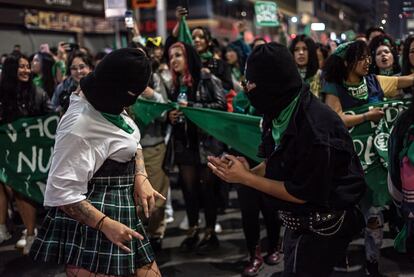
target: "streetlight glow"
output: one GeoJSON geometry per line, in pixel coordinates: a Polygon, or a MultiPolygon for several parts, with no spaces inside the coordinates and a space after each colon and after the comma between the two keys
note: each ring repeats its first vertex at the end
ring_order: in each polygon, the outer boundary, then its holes
{"type": "Polygon", "coordinates": [[[386,24],[386,19],[382,19],[381,23],[384,25],[386,24]]]}
{"type": "Polygon", "coordinates": [[[291,22],[293,23],[297,23],[298,19],[295,15],[294,17],[291,18],[291,22]]]}

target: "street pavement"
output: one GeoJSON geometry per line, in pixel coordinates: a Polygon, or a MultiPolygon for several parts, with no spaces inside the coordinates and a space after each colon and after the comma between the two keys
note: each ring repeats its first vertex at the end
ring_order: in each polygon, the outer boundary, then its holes
{"type": "MultiPolygon", "coordinates": [[[[221,248],[207,256],[201,256],[194,253],[183,253],[179,250],[179,246],[185,235],[185,231],[180,230],[178,226],[185,214],[182,205],[178,200],[182,198],[179,190],[173,190],[174,207],[176,207],[174,215],[175,221],[168,225],[166,236],[163,242],[163,249],[157,256],[157,261],[164,277],[183,277],[226,276],[230,277],[239,276],[247,260],[244,238],[241,226],[240,212],[237,208],[236,194],[233,190],[230,195],[232,207],[227,209],[225,214],[219,216],[219,221],[223,228],[223,232],[219,236],[221,248]]],[[[64,277],[63,266],[53,264],[35,263],[14,249],[14,244],[19,238],[23,226],[17,226],[12,239],[0,245],[0,277],[64,277]]],[[[386,238],[381,252],[380,271],[388,277],[403,277],[414,276],[414,262],[397,253],[393,249],[391,239],[386,238]]],[[[353,242],[350,247],[351,258],[353,263],[362,264],[364,259],[363,248],[363,240],[359,239],[353,242]]],[[[283,262],[275,266],[265,266],[258,276],[263,277],[278,277],[283,269],[283,262]]],[[[333,277],[356,277],[365,276],[363,269],[352,273],[333,273],[333,277]]],[[[262,239],[267,233],[262,229],[262,239]]],[[[267,242],[264,238],[263,244],[267,242]]]]}

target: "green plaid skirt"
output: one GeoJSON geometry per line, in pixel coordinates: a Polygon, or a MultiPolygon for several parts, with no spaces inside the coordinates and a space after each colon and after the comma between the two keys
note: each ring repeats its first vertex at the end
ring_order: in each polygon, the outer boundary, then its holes
{"type": "Polygon", "coordinates": [[[66,215],[60,208],[53,208],[49,210],[31,250],[30,256],[36,261],[55,262],[62,264],[67,264],[86,269],[91,272],[110,275],[127,276],[134,274],[137,269],[154,261],[154,254],[141,221],[138,217],[133,198],[133,190],[135,165],[133,161],[122,164],[108,160],[104,164],[89,182],[88,187],[87,199],[93,206],[112,219],[120,222],[143,235],[145,240],[134,239],[125,245],[133,251],[131,253],[127,253],[107,239],[103,233],[86,225],[82,224],[66,215]]]}

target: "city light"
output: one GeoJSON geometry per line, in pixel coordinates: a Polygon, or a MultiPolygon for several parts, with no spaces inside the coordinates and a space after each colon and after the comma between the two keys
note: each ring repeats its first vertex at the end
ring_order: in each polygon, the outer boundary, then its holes
{"type": "Polygon", "coordinates": [[[347,38],[346,34],[344,33],[342,33],[341,36],[341,40],[345,41],[347,38]]]}
{"type": "Polygon", "coordinates": [[[330,39],[334,41],[337,39],[337,36],[335,32],[331,32],[330,35],[330,39]]]}
{"type": "Polygon", "coordinates": [[[298,19],[295,15],[294,17],[291,18],[291,22],[293,23],[297,23],[298,19]]]}
{"type": "Polygon", "coordinates": [[[323,23],[312,23],[311,26],[311,30],[316,31],[324,31],[325,29],[325,24],[323,23]]]}
{"type": "Polygon", "coordinates": [[[246,17],[247,15],[246,11],[242,11],[241,14],[242,17],[246,17]]]}
{"type": "Polygon", "coordinates": [[[384,26],[386,23],[386,19],[382,19],[381,22],[384,26]]]}

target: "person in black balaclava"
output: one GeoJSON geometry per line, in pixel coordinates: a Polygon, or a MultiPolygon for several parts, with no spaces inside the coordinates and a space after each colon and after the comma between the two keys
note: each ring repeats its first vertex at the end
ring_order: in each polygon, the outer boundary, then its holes
{"type": "Polygon", "coordinates": [[[137,214],[137,209],[142,208],[147,218],[154,207],[156,198],[166,199],[152,188],[145,168],[140,140],[140,131],[123,109],[134,103],[147,86],[151,74],[150,63],[144,52],[137,49],[128,48],[115,51],[109,54],[100,62],[95,71],[80,80],[81,91],[76,91],[71,95],[69,107],[58,126],[53,156],[44,197],[44,205],[51,207],[33,245],[30,253],[34,260],[65,263],[67,276],[88,276],[92,274],[118,276],[161,276],[151,246],[145,233],[143,225],[137,214]]]}
{"type": "Polygon", "coordinates": [[[255,48],[247,61],[245,91],[253,106],[264,114],[262,141],[258,154],[266,160],[251,170],[244,158],[225,154],[223,158],[209,157],[209,166],[217,176],[228,182],[237,183],[263,191],[270,196],[265,200],[272,202],[275,208],[280,210],[281,217],[286,227],[284,242],[284,272],[282,276],[313,276],[318,277],[329,276],[336,262],[343,256],[353,236],[359,233],[363,227],[363,217],[355,206],[363,195],[366,186],[363,176],[363,171],[349,134],[341,120],[335,113],[311,94],[307,85],[302,82],[293,58],[285,46],[275,43],[269,43],[255,48]]]}

